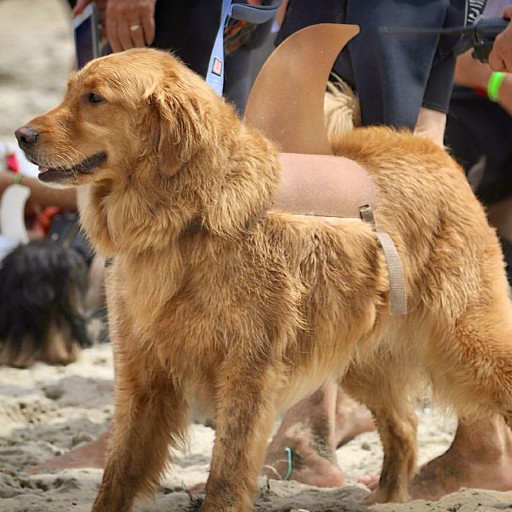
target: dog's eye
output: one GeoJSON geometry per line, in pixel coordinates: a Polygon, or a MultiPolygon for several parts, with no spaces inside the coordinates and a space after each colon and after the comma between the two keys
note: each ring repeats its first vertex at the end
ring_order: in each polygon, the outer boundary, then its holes
{"type": "Polygon", "coordinates": [[[103,102],[104,100],[102,97],[97,94],[93,92],[89,93],[88,93],[86,97],[86,101],[87,103],[96,104],[103,102]]]}

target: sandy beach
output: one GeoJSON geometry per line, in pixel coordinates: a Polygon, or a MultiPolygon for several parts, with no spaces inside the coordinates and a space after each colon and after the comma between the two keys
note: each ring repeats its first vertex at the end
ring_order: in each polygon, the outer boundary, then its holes
{"type": "MultiPolygon", "coordinates": [[[[94,439],[106,430],[113,413],[112,381],[113,367],[111,347],[107,344],[93,347],[82,352],[78,361],[66,367],[52,367],[39,363],[27,370],[0,367],[0,512],[85,512],[91,509],[103,473],[97,469],[62,470],[54,473],[30,476],[25,472],[28,468],[94,439]]],[[[66,79],[73,66],[73,49],[70,13],[65,2],[60,0],[0,0],[0,142],[14,142],[13,130],[35,115],[42,113],[58,103],[65,89],[66,79]]],[[[291,482],[260,480],[260,489],[256,497],[256,510],[271,512],[305,512],[416,511],[476,512],[512,510],[512,494],[463,489],[437,502],[419,500],[401,505],[381,505],[369,508],[361,504],[369,489],[356,482],[360,476],[378,474],[383,454],[377,434],[369,433],[357,437],[336,452],[338,461],[346,477],[346,486],[340,489],[320,489],[291,482]]],[[[164,476],[154,502],[136,505],[137,512],[163,511],[182,512],[196,510],[202,499],[202,493],[190,494],[187,490],[207,479],[214,430],[196,423],[191,429],[190,443],[186,452],[177,456],[175,463],[164,476]]],[[[455,418],[428,409],[418,412],[420,419],[419,445],[420,464],[444,452],[452,440],[456,424],[455,418]]]]}

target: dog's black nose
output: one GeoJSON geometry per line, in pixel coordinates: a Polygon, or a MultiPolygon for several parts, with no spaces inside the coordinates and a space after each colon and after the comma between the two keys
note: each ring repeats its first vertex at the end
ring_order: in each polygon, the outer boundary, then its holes
{"type": "Polygon", "coordinates": [[[37,141],[39,133],[34,127],[30,126],[23,126],[15,131],[15,135],[18,141],[18,144],[21,149],[27,149],[37,141]]]}

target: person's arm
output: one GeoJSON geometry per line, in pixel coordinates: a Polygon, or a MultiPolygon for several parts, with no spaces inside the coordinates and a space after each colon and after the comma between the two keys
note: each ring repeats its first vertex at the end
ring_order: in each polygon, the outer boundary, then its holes
{"type": "Polygon", "coordinates": [[[498,102],[512,116],[512,74],[506,73],[500,75],[501,72],[495,72],[488,64],[484,64],[477,60],[471,57],[471,52],[466,52],[458,57],[455,72],[455,82],[461,85],[487,93],[491,92],[490,99],[498,102]]]}
{"type": "Polygon", "coordinates": [[[11,185],[15,182],[15,176],[19,183],[28,187],[31,192],[29,197],[29,201],[42,207],[53,206],[75,211],[77,210],[77,196],[76,189],[72,187],[68,188],[55,188],[44,184],[37,179],[7,171],[0,171],[0,195],[11,185]]]}

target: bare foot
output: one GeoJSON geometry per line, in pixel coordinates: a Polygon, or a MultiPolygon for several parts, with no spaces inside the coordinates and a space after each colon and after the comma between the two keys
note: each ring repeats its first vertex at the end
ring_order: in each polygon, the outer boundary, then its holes
{"type": "Polygon", "coordinates": [[[344,481],[343,475],[336,463],[335,454],[334,426],[336,413],[337,385],[331,384],[317,391],[288,410],[282,421],[279,429],[268,448],[263,473],[271,479],[291,479],[310,485],[322,487],[331,487],[343,485],[344,481]]]}
{"type": "Polygon", "coordinates": [[[457,491],[462,487],[504,491],[512,490],[512,433],[501,418],[495,417],[490,419],[468,420],[460,420],[454,440],[447,452],[423,466],[418,474],[413,480],[409,489],[409,493],[412,499],[420,498],[436,500],[449,493],[457,491]]]}
{"type": "Polygon", "coordinates": [[[65,454],[56,457],[48,461],[30,468],[26,471],[29,475],[33,475],[41,473],[49,473],[65,469],[88,468],[104,468],[105,454],[110,431],[107,431],[94,441],[83,445],[65,454]]]}
{"type": "Polygon", "coordinates": [[[334,451],[318,441],[310,430],[302,425],[295,425],[296,429],[287,431],[285,435],[281,436],[271,443],[267,452],[263,474],[272,479],[293,480],[306,484],[321,487],[338,487],[344,485],[344,478],[340,468],[335,461],[334,451]]]}
{"type": "MultiPolygon", "coordinates": [[[[512,434],[501,418],[495,417],[491,419],[471,420],[460,420],[453,443],[445,453],[422,466],[409,487],[409,495],[411,499],[421,499],[436,500],[463,487],[501,491],[512,491],[512,434]]],[[[365,476],[357,480],[373,491],[378,487],[379,476],[365,476]]]]}
{"type": "Polygon", "coordinates": [[[462,487],[504,491],[512,490],[512,434],[501,418],[495,417],[490,419],[468,420],[460,420],[454,440],[449,449],[442,455],[423,466],[412,482],[409,491],[411,498],[415,499],[420,498],[436,500],[447,494],[457,491],[462,487]]]}
{"type": "Polygon", "coordinates": [[[364,484],[367,487],[371,490],[376,490],[378,486],[380,477],[378,476],[363,476],[358,479],[358,483],[364,484]]]}
{"type": "Polygon", "coordinates": [[[375,426],[371,415],[367,409],[351,399],[337,384],[331,384],[316,392],[290,409],[285,416],[277,433],[268,448],[263,473],[271,479],[289,479],[320,487],[335,487],[344,485],[344,477],[336,461],[335,449],[361,433],[374,430],[375,426]]]}

